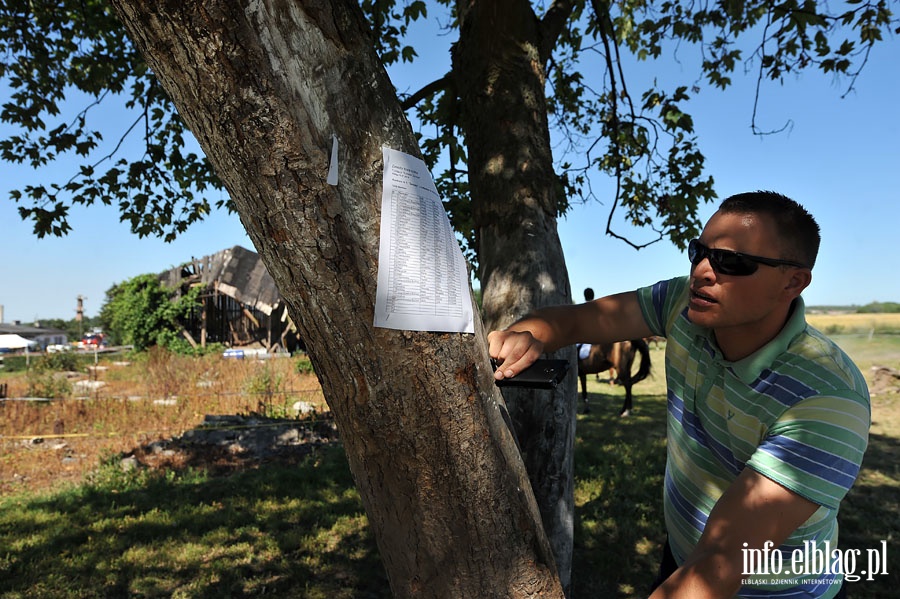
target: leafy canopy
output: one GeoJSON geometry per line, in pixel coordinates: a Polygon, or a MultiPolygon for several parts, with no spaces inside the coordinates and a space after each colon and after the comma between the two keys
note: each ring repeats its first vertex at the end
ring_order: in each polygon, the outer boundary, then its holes
{"type": "MultiPolygon", "coordinates": [[[[776,3],[765,0],[735,2],[558,0],[532,3],[547,42],[540,52],[545,66],[548,115],[559,143],[555,149],[558,175],[565,192],[558,212],[565,212],[575,200],[600,200],[591,187],[598,174],[608,176],[616,184],[607,223],[607,233],[642,248],[613,230],[613,215],[621,208],[628,224],[653,230],[682,248],[698,232],[698,205],[715,197],[712,178],[703,175],[704,160],[686,104],[705,87],[725,89],[738,66],[757,73],[758,85],[812,68],[848,77],[848,93],[876,43],[892,28],[899,30],[889,1],[846,3],[834,12],[826,2],[792,0],[776,3]],[[655,80],[648,88],[636,91],[632,66],[637,62],[658,59],[668,52],[689,55],[692,48],[701,56],[695,81],[665,89],[655,80]],[[566,23],[559,27],[561,13],[566,23]]],[[[404,103],[420,124],[420,147],[433,170],[443,165],[438,185],[456,227],[474,247],[474,226],[468,194],[465,143],[456,118],[459,112],[451,73],[406,96],[404,103]]],[[[452,9],[446,19],[446,30],[459,29],[452,9]]],[[[402,42],[394,36],[381,44],[397,50],[402,42]]],[[[770,133],[757,128],[755,100],[752,127],[757,134],[770,133]]],[[[452,0],[439,0],[438,4],[454,7],[452,0]]]]}
{"type": "Polygon", "coordinates": [[[185,354],[189,343],[179,333],[184,329],[180,323],[189,318],[191,311],[199,308],[199,296],[204,289],[200,286],[191,287],[182,295],[162,285],[158,277],[152,274],[144,274],[132,278],[110,288],[99,316],[104,328],[115,344],[133,345],[136,352],[155,346],[165,347],[185,354]]]}
{"type": "MultiPolygon", "coordinates": [[[[651,229],[682,247],[696,233],[698,205],[715,197],[712,178],[703,175],[704,160],[686,104],[703,87],[726,88],[738,66],[756,72],[760,85],[812,68],[849,77],[849,92],[873,45],[898,24],[892,9],[898,0],[853,0],[836,4],[811,0],[694,2],[686,0],[535,0],[531,4],[535,19],[541,19],[545,42],[539,54],[545,69],[548,114],[558,143],[556,160],[563,214],[575,200],[596,199],[590,181],[599,174],[612,178],[616,185],[606,232],[635,245],[612,229],[613,213],[622,208],[628,223],[651,229]],[[651,60],[686,46],[697,49],[701,57],[698,77],[690,84],[633,90],[628,67],[635,60],[651,60]]],[[[232,207],[206,158],[192,151],[186,126],[105,2],[98,0],[7,0],[0,8],[0,83],[10,89],[9,98],[0,108],[0,120],[12,132],[0,141],[0,160],[43,169],[64,156],[77,158],[81,165],[47,184],[31,185],[10,192],[22,218],[31,221],[38,236],[66,234],[71,228],[66,218],[72,205],[115,204],[134,233],[172,239],[215,208],[232,207]],[[103,106],[115,100],[134,118],[113,142],[106,143],[100,129],[103,106]],[[210,191],[220,198],[211,204],[210,191]]],[[[400,98],[418,125],[420,144],[453,223],[474,258],[474,228],[467,176],[467,148],[458,123],[459,109],[452,81],[467,74],[451,72],[423,82],[419,90],[400,98]]],[[[407,41],[412,23],[436,11],[451,41],[459,28],[454,0],[360,0],[371,25],[375,48],[386,64],[416,61],[417,53],[407,41]]]]}
{"type": "MultiPolygon", "coordinates": [[[[0,121],[9,125],[12,133],[0,141],[0,160],[47,171],[58,158],[75,155],[81,164],[57,180],[11,191],[11,199],[19,203],[19,216],[32,222],[36,236],[64,235],[71,229],[67,218],[71,205],[117,204],[123,221],[130,223],[131,231],[141,236],[153,235],[171,240],[210,212],[211,205],[202,192],[222,188],[205,157],[185,150],[189,131],[107,4],[101,0],[7,0],[0,8],[0,44],[4,49],[0,63],[0,83],[5,83],[11,93],[0,109],[0,121]],[[114,143],[105,144],[100,129],[112,99],[123,105],[132,120],[114,143]],[[122,150],[125,146],[136,148],[126,155],[122,150]]],[[[228,203],[222,198],[214,203],[219,209],[228,203]]]]}

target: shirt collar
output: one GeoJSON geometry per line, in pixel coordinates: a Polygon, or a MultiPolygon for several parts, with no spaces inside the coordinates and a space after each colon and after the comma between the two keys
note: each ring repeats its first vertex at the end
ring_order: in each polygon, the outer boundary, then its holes
{"type": "Polygon", "coordinates": [[[699,334],[707,339],[709,347],[713,348],[715,359],[733,371],[738,378],[746,384],[750,384],[758,378],[763,371],[771,367],[774,363],[788,348],[793,340],[806,329],[807,324],[805,318],[805,304],[802,297],[798,297],[794,302],[790,315],[785,325],[776,337],[754,353],[736,362],[730,362],[725,360],[715,341],[711,330],[695,326],[699,334]]]}

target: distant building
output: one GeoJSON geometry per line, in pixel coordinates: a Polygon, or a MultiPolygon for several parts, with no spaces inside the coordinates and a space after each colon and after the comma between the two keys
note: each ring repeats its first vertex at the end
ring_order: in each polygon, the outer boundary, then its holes
{"type": "Polygon", "coordinates": [[[272,351],[282,350],[291,352],[304,347],[294,324],[288,316],[286,307],[271,276],[257,253],[238,246],[192,261],[159,274],[160,281],[166,286],[184,293],[197,284],[206,288],[201,297],[201,305],[196,308],[185,323],[185,337],[194,345],[205,347],[209,343],[220,343],[233,347],[257,345],[272,351]]]}
{"type": "Polygon", "coordinates": [[[68,343],[68,335],[66,331],[58,329],[35,326],[25,326],[18,323],[8,324],[0,322],[0,335],[17,335],[27,340],[35,342],[42,351],[51,345],[64,345],[68,343]]]}

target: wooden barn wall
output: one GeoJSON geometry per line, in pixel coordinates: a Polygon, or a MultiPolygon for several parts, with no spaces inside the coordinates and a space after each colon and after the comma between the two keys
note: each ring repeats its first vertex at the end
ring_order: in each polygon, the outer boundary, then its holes
{"type": "Polygon", "coordinates": [[[289,330],[289,321],[282,322],[284,307],[280,304],[268,315],[257,309],[244,304],[227,295],[212,290],[200,296],[201,304],[193,309],[183,325],[195,343],[203,347],[211,343],[220,343],[233,347],[240,347],[257,344],[270,350],[277,348],[290,351],[304,348],[296,333],[289,330]]]}

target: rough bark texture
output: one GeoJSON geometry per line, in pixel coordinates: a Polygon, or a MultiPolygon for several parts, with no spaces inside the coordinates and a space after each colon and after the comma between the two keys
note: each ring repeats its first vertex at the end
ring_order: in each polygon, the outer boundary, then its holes
{"type": "Polygon", "coordinates": [[[475,335],[414,333],[373,328],[380,209],[382,144],[418,155],[415,138],[398,105],[394,90],[372,50],[356,0],[161,1],[113,0],[116,11],[203,147],[233,198],[250,237],[285,298],[307,344],[326,397],[338,423],[353,474],[367,510],[395,597],[562,597],[562,590],[525,470],[504,418],[505,408],[493,384],[480,322],[475,335]],[[340,139],[340,182],[335,188],[325,183],[332,133],[340,139]]]}
{"type": "MultiPolygon", "coordinates": [[[[527,0],[468,0],[458,2],[461,20],[460,40],[454,55],[454,70],[461,99],[481,275],[485,324],[488,330],[503,328],[536,307],[571,303],[571,292],[556,223],[559,188],[553,166],[546,107],[544,66],[539,52],[543,42],[540,23],[527,0]]],[[[564,588],[569,589],[573,549],[574,495],[573,461],[577,387],[574,350],[568,347],[551,357],[569,359],[572,372],[554,392],[513,390],[504,392],[533,487],[553,549],[564,588]]]]}

